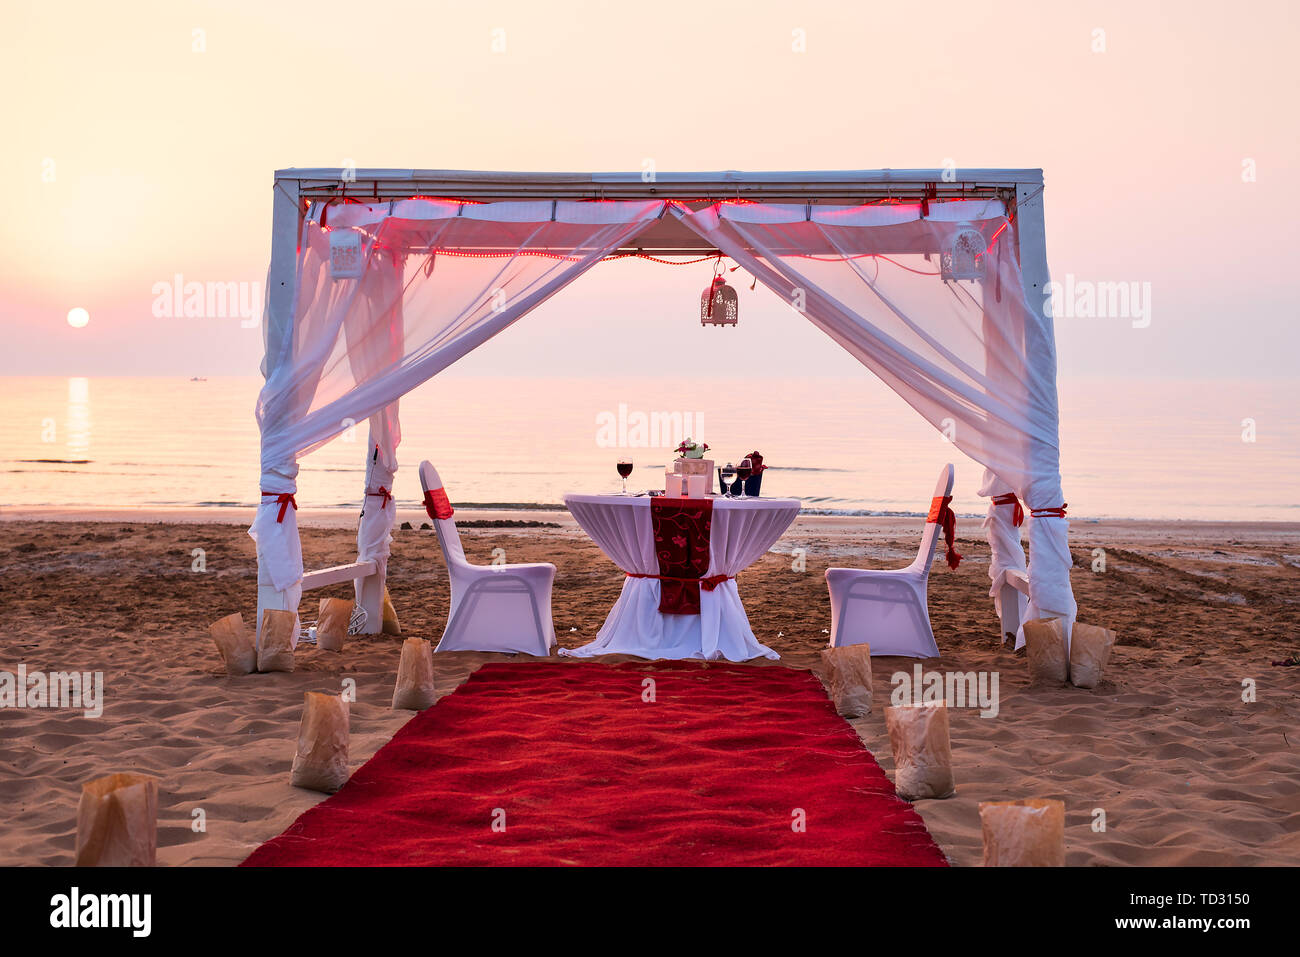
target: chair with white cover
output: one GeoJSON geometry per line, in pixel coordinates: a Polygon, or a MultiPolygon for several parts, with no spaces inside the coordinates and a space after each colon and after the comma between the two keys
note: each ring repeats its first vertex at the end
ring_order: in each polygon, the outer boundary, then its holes
{"type": "Polygon", "coordinates": [[[928,615],[927,584],[935,547],[943,531],[942,521],[954,484],[954,467],[949,463],[941,471],[916,558],[903,569],[873,570],[829,568],[826,574],[832,609],[831,647],[869,643],[872,654],[926,658],[939,656],[928,615]]]}
{"type": "Polygon", "coordinates": [[[441,478],[428,460],[420,462],[419,471],[425,502],[447,566],[450,585],[450,608],[447,625],[435,651],[474,650],[548,656],[556,643],[551,612],[551,594],[557,567],[548,563],[474,565],[467,561],[441,478]]]}

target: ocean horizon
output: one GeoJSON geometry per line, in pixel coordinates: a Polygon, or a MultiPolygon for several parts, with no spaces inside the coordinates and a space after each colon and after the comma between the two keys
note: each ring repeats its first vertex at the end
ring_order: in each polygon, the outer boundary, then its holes
{"type": "MultiPolygon", "coordinates": [[[[718,465],[758,449],[769,463],[762,494],[800,498],[810,514],[908,516],[924,514],[939,467],[951,460],[956,466],[955,511],[982,515],[987,503],[976,494],[984,469],[959,452],[882,384],[869,376],[773,379],[660,377],[536,378],[443,375],[401,399],[403,437],[395,493],[402,505],[419,503],[415,466],[426,457],[438,467],[454,500],[463,507],[559,509],[566,491],[617,491],[616,460],[635,462],[628,489],[660,488],[681,433],[708,442],[718,465]]],[[[258,503],[258,433],[254,412],[260,377],[2,377],[0,507],[225,509],[258,503]]],[[[1071,518],[1246,521],[1300,521],[1300,428],[1292,416],[1300,391],[1296,383],[1231,380],[1130,381],[1066,379],[1061,382],[1063,484],[1071,518]]],[[[298,503],[303,508],[358,508],[365,474],[365,422],[300,460],[298,503]]]]}

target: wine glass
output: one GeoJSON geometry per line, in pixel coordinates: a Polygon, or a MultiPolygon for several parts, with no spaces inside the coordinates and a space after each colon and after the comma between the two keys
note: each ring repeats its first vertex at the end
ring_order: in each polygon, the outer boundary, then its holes
{"type": "Polygon", "coordinates": [[[618,473],[622,479],[622,494],[627,495],[627,479],[633,471],[633,462],[626,460],[620,460],[616,465],[618,473]]]}
{"type": "Polygon", "coordinates": [[[752,462],[750,458],[745,457],[736,465],[735,470],[736,477],[740,480],[740,494],[736,497],[740,499],[746,498],[745,489],[745,482],[752,474],[752,462]]]}
{"type": "Polygon", "coordinates": [[[736,477],[736,468],[729,462],[721,468],[720,472],[724,487],[723,492],[725,498],[732,498],[731,489],[736,477]]]}

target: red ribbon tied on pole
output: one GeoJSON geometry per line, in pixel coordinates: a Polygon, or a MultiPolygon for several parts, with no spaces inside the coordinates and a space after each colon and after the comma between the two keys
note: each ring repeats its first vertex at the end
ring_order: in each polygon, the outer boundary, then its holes
{"type": "Polygon", "coordinates": [[[454,512],[444,488],[438,488],[425,492],[424,503],[426,510],[430,517],[436,520],[443,520],[451,518],[454,512]]]}
{"type": "Polygon", "coordinates": [[[1013,522],[1013,527],[1020,527],[1024,520],[1024,510],[1017,496],[1013,493],[993,496],[992,501],[993,505],[1014,505],[1013,522]]]}
{"type": "Polygon", "coordinates": [[[955,528],[956,516],[948,504],[953,500],[951,496],[933,497],[926,523],[934,523],[939,524],[943,531],[946,543],[946,560],[950,569],[956,570],[962,557],[955,549],[955,528]]]}
{"type": "Polygon", "coordinates": [[[368,498],[377,496],[381,497],[381,510],[386,508],[387,503],[392,497],[391,493],[385,486],[379,486],[377,490],[372,492],[367,490],[366,494],[368,498]]]}
{"type": "Polygon", "coordinates": [[[1037,509],[1031,509],[1031,516],[1035,518],[1050,517],[1055,517],[1062,518],[1066,517],[1066,510],[1069,504],[1063,503],[1061,507],[1056,507],[1037,509]]]}
{"type": "Polygon", "coordinates": [[[295,512],[298,508],[294,495],[291,493],[278,493],[262,491],[261,493],[262,497],[274,497],[280,506],[277,519],[277,523],[282,523],[286,514],[287,509],[291,504],[295,512]]]}

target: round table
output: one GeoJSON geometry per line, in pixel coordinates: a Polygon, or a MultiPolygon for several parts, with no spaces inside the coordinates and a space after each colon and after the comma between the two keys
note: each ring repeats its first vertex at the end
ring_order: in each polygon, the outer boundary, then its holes
{"type": "MultiPolygon", "coordinates": [[[[561,654],[580,657],[608,654],[627,654],[652,659],[721,659],[744,661],[759,657],[778,659],[778,654],[757,641],[750,626],[733,576],[710,590],[701,589],[699,615],[660,613],[661,582],[654,577],[626,577],[619,597],[593,642],[575,650],[561,650],[561,654]]],[[[712,498],[708,575],[734,575],[762,557],[787,529],[802,508],[799,500],[759,498],[734,499],[712,498]]],[[[623,572],[651,576],[659,573],[653,532],[650,496],[566,494],[564,501],[574,518],[600,548],[623,572]]]]}

